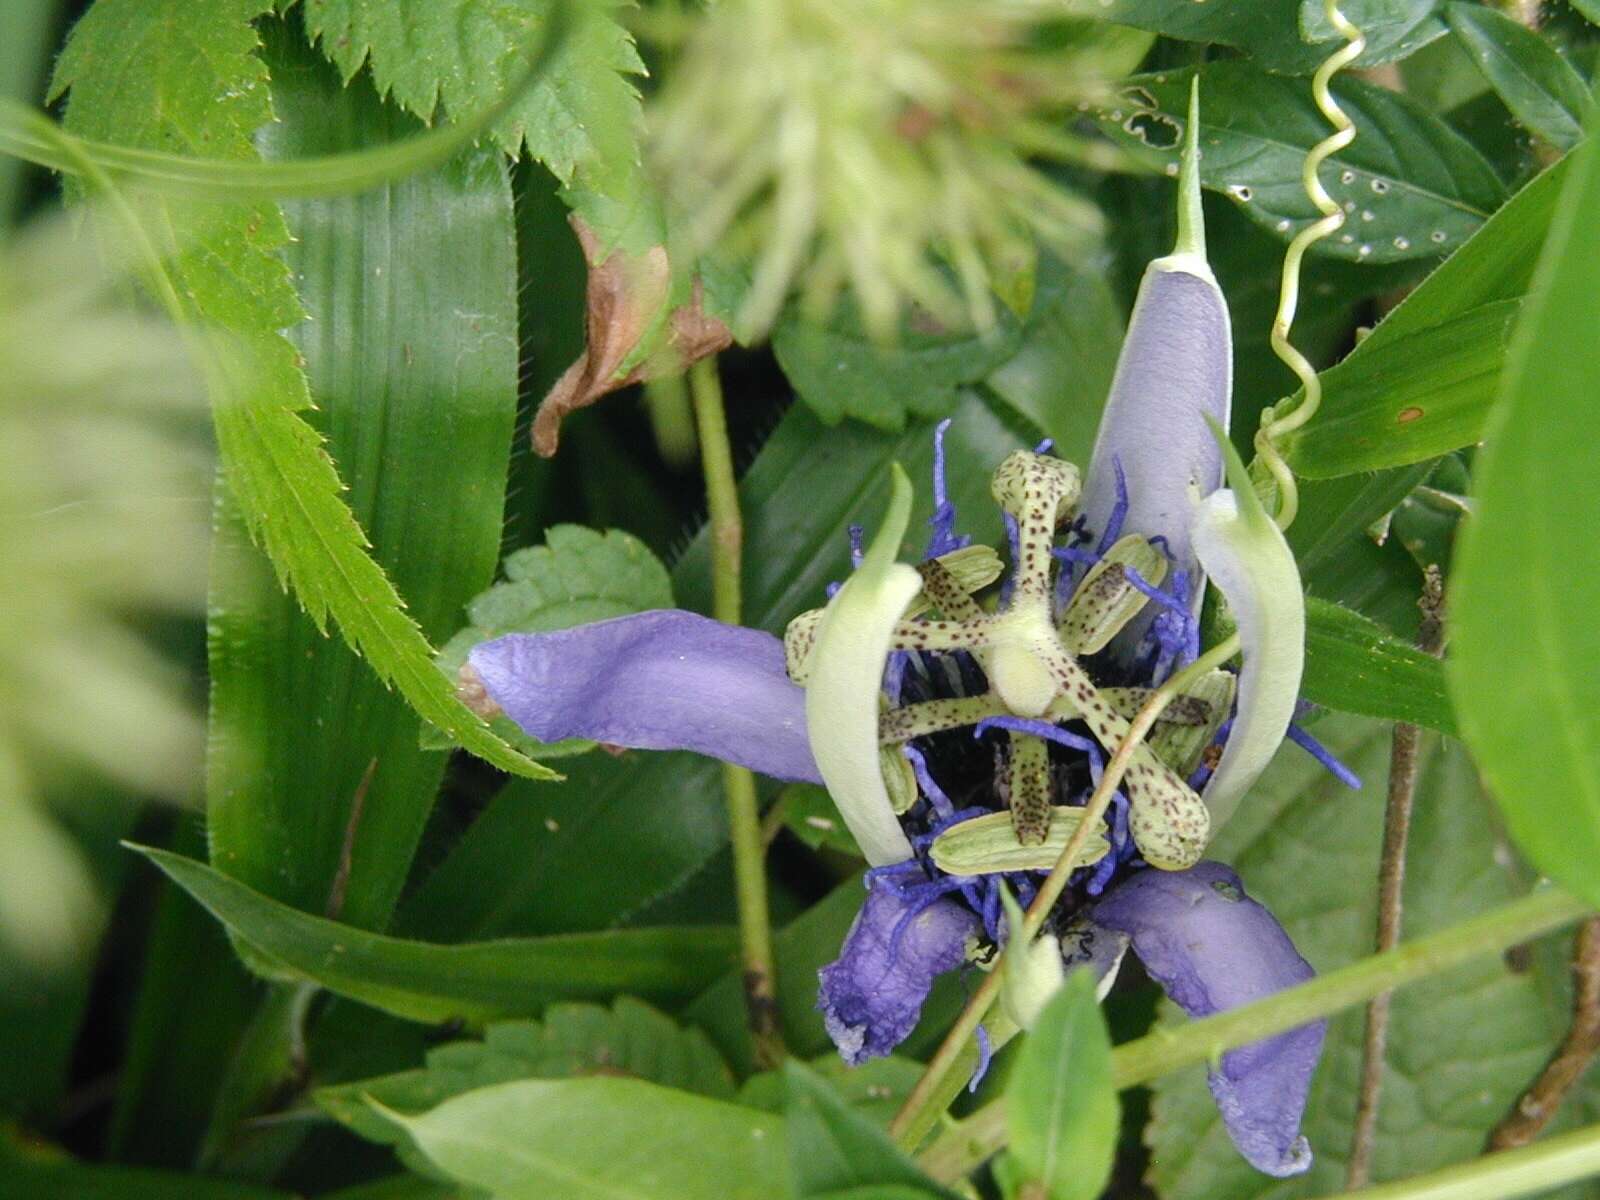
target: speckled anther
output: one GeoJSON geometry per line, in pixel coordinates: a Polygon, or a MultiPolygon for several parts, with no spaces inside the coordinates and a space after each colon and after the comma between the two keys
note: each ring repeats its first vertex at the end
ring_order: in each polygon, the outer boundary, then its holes
{"type": "Polygon", "coordinates": [[[785,665],[788,676],[796,684],[804,685],[810,677],[810,658],[815,645],[817,632],[824,614],[824,609],[814,609],[801,613],[792,620],[786,628],[784,636],[785,665]]]}
{"type": "MultiPolygon", "coordinates": [[[[1168,870],[1185,869],[1201,859],[1209,830],[1209,814],[1203,800],[1143,743],[1135,747],[1123,784],[1130,803],[1130,831],[1144,858],[1153,865],[1168,870]]],[[[1121,745],[1129,731],[1129,724],[1100,694],[1082,667],[1051,637],[1038,639],[1032,647],[1036,657],[1050,672],[1101,745],[1113,749],[1121,745]]]]}
{"type": "Polygon", "coordinates": [[[1045,841],[1051,821],[1052,789],[1048,746],[1041,739],[1012,733],[1010,740],[1009,799],[1013,829],[1019,843],[1025,846],[1039,845],[1045,841]]]}
{"type": "Polygon", "coordinates": [[[1140,535],[1128,535],[1111,547],[1097,564],[1092,567],[1077,586],[1062,618],[1059,631],[1063,645],[1074,655],[1094,654],[1103,649],[1147,603],[1147,595],[1136,586],[1129,574],[1130,568],[1150,587],[1160,587],[1169,567],[1160,551],[1140,535]]]}

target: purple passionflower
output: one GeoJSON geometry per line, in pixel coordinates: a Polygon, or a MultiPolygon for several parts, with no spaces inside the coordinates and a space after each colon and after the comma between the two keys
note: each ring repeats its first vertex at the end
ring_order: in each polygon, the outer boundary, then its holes
{"type": "MultiPolygon", "coordinates": [[[[584,738],[633,747],[694,749],[781,778],[825,783],[868,863],[866,898],[836,961],[822,970],[819,1006],[838,1049],[853,1064],[888,1053],[912,1031],[935,977],[970,962],[987,964],[1006,940],[1008,897],[1028,903],[1084,815],[1083,806],[1147,694],[1199,655],[1198,611],[1209,578],[1226,597],[1241,634],[1242,667],[1192,677],[1134,757],[1103,823],[1093,831],[1039,943],[1007,957],[1009,974],[1047,988],[1066,966],[1089,966],[1108,988],[1129,946],[1182,1009],[1195,1017],[1222,1011],[1306,979],[1312,972],[1282,929],[1226,866],[1202,860],[1208,838],[1249,788],[1289,728],[1303,655],[1303,605],[1292,557],[1226,442],[1232,348],[1226,307],[1205,260],[1191,139],[1176,252],[1149,266],[1086,476],[1041,448],[1009,455],[992,480],[1011,538],[1011,566],[959,534],[945,488],[941,425],[935,435],[933,539],[919,566],[895,561],[910,519],[911,485],[897,467],[883,525],[826,607],[795,618],[784,640],[679,612],[649,612],[555,633],[501,636],[470,651],[462,693],[480,709],[498,708],[539,739],[584,738]]],[[[1212,1074],[1212,1089],[1233,1140],[1252,1164],[1269,1174],[1296,1174],[1311,1160],[1298,1126],[1324,1033],[1316,1024],[1230,1052],[1212,1074]]],[[[1006,1006],[1025,1023],[1038,997],[1006,1006]]]]}

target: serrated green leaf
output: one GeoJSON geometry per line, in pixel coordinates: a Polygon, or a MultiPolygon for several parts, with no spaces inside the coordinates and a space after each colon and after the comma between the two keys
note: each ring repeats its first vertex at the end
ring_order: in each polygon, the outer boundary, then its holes
{"type": "MultiPolygon", "coordinates": [[[[430,123],[440,112],[453,119],[492,105],[527,66],[527,53],[538,44],[559,0],[514,0],[487,6],[472,0],[305,0],[307,30],[348,81],[366,64],[381,95],[390,96],[408,111],[430,123]]],[[[640,112],[639,93],[629,77],[646,73],[628,32],[612,18],[619,0],[567,4],[567,18],[573,25],[548,72],[493,131],[503,151],[516,157],[525,148],[565,184],[579,183],[620,199],[635,187],[639,166],[636,136],[640,112]]]]}
{"type": "Polygon", "coordinates": [[[1350,610],[1324,600],[1307,597],[1306,662],[1301,688],[1302,697],[1329,708],[1397,721],[1408,721],[1454,736],[1456,732],[1455,717],[1446,688],[1442,661],[1394,638],[1374,622],[1350,610]]]}
{"type": "MultiPolygon", "coordinates": [[[[1305,755],[1280,755],[1209,852],[1236,867],[1252,895],[1273,911],[1306,959],[1323,972],[1372,953],[1390,735],[1386,723],[1331,715],[1318,725],[1318,737],[1365,781],[1365,788],[1352,793],[1305,755]]],[[[1533,979],[1497,957],[1485,957],[1394,994],[1374,1174],[1376,1180],[1411,1176],[1480,1154],[1486,1134],[1543,1062],[1556,1036],[1533,979]]],[[[1286,1200],[1334,1194],[1343,1187],[1360,1063],[1364,1013],[1354,1008],[1333,1018],[1302,1126],[1315,1156],[1310,1173],[1291,1179],[1275,1180],[1253,1171],[1230,1143],[1200,1069],[1157,1080],[1147,1141],[1152,1151],[1149,1179],[1164,1200],[1286,1200]]],[[[1459,746],[1425,734],[1405,880],[1404,935],[1408,941],[1493,908],[1525,890],[1516,868],[1506,862],[1472,764],[1459,746]]]]}
{"type": "Polygon", "coordinates": [[[1444,16],[1452,31],[1462,41],[1476,65],[1516,119],[1531,132],[1563,150],[1572,148],[1582,136],[1584,120],[1590,101],[1584,80],[1544,37],[1501,12],[1483,5],[1462,3],[1457,0],[1444,6],[1444,16]]]}
{"type": "MultiPolygon", "coordinates": [[[[279,252],[289,239],[280,211],[271,203],[216,205],[161,199],[148,210],[182,249],[168,268],[191,316],[232,336],[211,366],[216,437],[228,487],[278,571],[319,626],[332,614],[344,635],[384,681],[393,683],[419,713],[504,770],[550,779],[555,774],[510,750],[463,707],[431,664],[431,648],[383,571],[366,551],[366,536],[342,497],[342,484],[318,434],[301,415],[311,403],[298,352],[281,332],[305,316],[279,252]]],[[[250,21],[270,7],[268,0],[156,0],[148,4],[96,3],[75,28],[53,76],[52,98],[70,89],[66,123],[72,132],[138,147],[188,151],[201,146],[213,158],[254,159],[252,135],[272,118],[265,65],[255,52],[260,42],[250,21]]]]}
{"type": "Polygon", "coordinates": [[[1096,981],[1091,971],[1074,970],[1024,1039],[1006,1093],[1011,1155],[1026,1177],[1040,1184],[1049,1200],[1092,1200],[1101,1195],[1109,1179],[1116,1148],[1120,1109],[1112,1079],[1110,1038],[1096,996],[1096,981]]]}
{"type": "Polygon", "coordinates": [[[553,1081],[528,1080],[472,1091],[418,1116],[393,1115],[437,1167],[459,1181],[489,1190],[495,1200],[654,1200],[768,1200],[783,1193],[784,1149],[782,1124],[770,1115],[636,1080],[595,1078],[553,1081]]]}
{"type": "Polygon", "coordinates": [[[402,1157],[411,1165],[425,1167],[400,1128],[377,1112],[367,1101],[406,1113],[432,1108],[445,1100],[482,1087],[526,1079],[568,1078],[599,1074],[622,1074],[712,1098],[731,1099],[735,1091],[730,1070],[700,1031],[683,1028],[642,1001],[620,996],[610,1010],[596,1005],[556,1004],[547,1009],[541,1022],[508,1022],[488,1025],[482,1041],[461,1040],[429,1050],[425,1068],[318,1089],[313,1098],[326,1111],[356,1133],[370,1140],[403,1146],[402,1157]]]}
{"type": "MultiPolygon", "coordinates": [[[[1364,263],[1387,263],[1439,255],[1458,247],[1505,199],[1505,187],[1489,164],[1469,142],[1414,100],[1376,85],[1346,77],[1334,83],[1335,96],[1358,130],[1354,143],[1328,157],[1320,175],[1330,195],[1349,212],[1343,231],[1317,244],[1316,253],[1364,263]]],[[[1218,61],[1201,68],[1203,185],[1231,197],[1254,222],[1285,240],[1319,214],[1304,193],[1301,177],[1306,151],[1328,136],[1329,128],[1303,81],[1270,74],[1241,61],[1218,61]]],[[[1120,105],[1097,116],[1102,130],[1141,159],[1162,168],[1177,163],[1176,132],[1186,116],[1192,69],[1131,77],[1119,94],[1120,105]],[[1171,130],[1173,139],[1155,137],[1151,129],[1171,130]]]]}
{"type": "Polygon", "coordinates": [[[1600,547],[1593,530],[1600,513],[1600,483],[1594,472],[1594,448],[1600,444],[1600,412],[1594,404],[1594,381],[1600,374],[1600,344],[1593,335],[1594,298],[1600,291],[1600,228],[1592,218],[1600,205],[1600,141],[1592,135],[1576,154],[1507,364],[1504,390],[1475,467],[1476,515],[1464,528],[1450,591],[1454,632],[1450,679],[1465,735],[1492,786],[1513,838],[1538,868],[1590,899],[1600,898],[1600,882],[1593,868],[1600,848],[1600,649],[1600,547]]]}
{"type": "Polygon", "coordinates": [[[1507,343],[1522,301],[1505,300],[1483,305],[1409,335],[1386,339],[1376,349],[1350,357],[1322,374],[1326,410],[1305,427],[1282,440],[1282,450],[1295,473],[1311,478],[1327,478],[1420,462],[1479,441],[1498,387],[1507,343]]]}
{"type": "MultiPolygon", "coordinates": [[[[575,525],[558,525],[545,531],[545,545],[516,550],[502,563],[504,578],[467,603],[468,623],[441,648],[436,661],[447,677],[454,680],[471,649],[483,641],[507,634],[547,632],[645,611],[673,607],[671,581],[665,568],[641,541],[619,530],[602,532],[575,525]]],[[[491,721],[491,728],[517,750],[544,758],[589,750],[595,743],[576,739],[549,745],[529,737],[502,715],[491,721]]],[[[432,748],[449,746],[434,730],[424,730],[423,745],[432,748]]]]}
{"type": "Polygon", "coordinates": [[[902,329],[892,344],[871,338],[847,304],[823,322],[791,312],[773,331],[772,344],[781,367],[802,400],[829,426],[848,416],[893,433],[902,430],[909,416],[941,418],[956,408],[958,387],[982,378],[1016,353],[1021,340],[1019,323],[1003,308],[995,327],[987,332],[927,332],[912,328],[902,329]]]}
{"type": "Polygon", "coordinates": [[[820,1077],[793,1058],[785,1066],[785,1132],[789,1156],[791,1194],[798,1200],[806,1200],[843,1190],[873,1185],[906,1186],[937,1194],[937,1188],[887,1135],[857,1112],[820,1077]]]}
{"type": "Polygon", "coordinates": [[[551,1001],[607,997],[625,991],[669,1002],[692,994],[723,970],[732,957],[733,931],[717,927],[641,929],[456,945],[431,944],[378,935],[291,909],[200,863],[159,849],[136,848],[183,888],[253,951],[256,963],[270,964],[279,980],[314,983],[333,992],[411,1020],[433,1022],[460,1019],[476,1024],[538,1014],[551,1001]]]}
{"type": "MultiPolygon", "coordinates": [[[[1192,0],[1079,0],[1084,14],[1189,41],[1216,42],[1237,47],[1268,69],[1308,75],[1343,42],[1324,24],[1320,0],[1289,0],[1264,6],[1255,0],[1216,0],[1200,5],[1192,0]]],[[[1401,59],[1446,32],[1436,14],[1441,0],[1342,0],[1341,10],[1364,30],[1368,44],[1357,65],[1369,66],[1401,59]]]]}

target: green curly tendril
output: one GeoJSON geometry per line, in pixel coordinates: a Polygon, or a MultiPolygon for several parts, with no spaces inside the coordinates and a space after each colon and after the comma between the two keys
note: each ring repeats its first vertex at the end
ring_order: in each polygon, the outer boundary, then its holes
{"type": "Polygon", "coordinates": [[[1302,170],[1304,192],[1323,215],[1294,236],[1284,254],[1278,306],[1270,331],[1270,347],[1300,380],[1305,398],[1289,412],[1280,416],[1269,408],[1254,440],[1257,456],[1276,484],[1278,507],[1275,519],[1280,529],[1287,529],[1297,516],[1299,503],[1296,479],[1277,446],[1278,439],[1304,426],[1317,413],[1322,395],[1320,380],[1310,362],[1288,339],[1298,304],[1302,261],[1310,246],[1340,230],[1346,215],[1322,185],[1318,173],[1326,158],[1352,144],[1356,137],[1355,125],[1330,93],[1331,78],[1365,52],[1366,40],[1363,32],[1340,11],[1336,0],[1324,0],[1324,16],[1347,42],[1320,64],[1311,81],[1314,102],[1335,131],[1307,151],[1302,170]]]}

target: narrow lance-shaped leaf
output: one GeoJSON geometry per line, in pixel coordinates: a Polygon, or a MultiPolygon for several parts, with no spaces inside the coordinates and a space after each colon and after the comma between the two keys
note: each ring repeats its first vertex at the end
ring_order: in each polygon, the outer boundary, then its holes
{"type": "Polygon", "coordinates": [[[1600,293],[1600,226],[1591,218],[1600,206],[1600,141],[1590,134],[1568,178],[1523,318],[1515,335],[1502,397],[1475,472],[1476,515],[1463,526],[1449,593],[1454,620],[1450,678],[1466,741],[1480,760],[1514,839],[1538,868],[1592,899],[1600,900],[1600,882],[1593,868],[1600,855],[1600,675],[1593,667],[1600,658],[1600,546],[1593,529],[1600,512],[1600,482],[1594,471],[1594,449],[1600,442],[1600,411],[1594,403],[1595,380],[1600,377],[1600,345],[1593,332],[1594,297],[1600,293]]]}
{"type": "Polygon", "coordinates": [[[252,953],[252,961],[281,981],[315,983],[338,994],[412,1020],[430,1022],[460,1019],[476,1023],[536,1014],[554,1000],[605,998],[625,991],[664,1001],[686,999],[715,978],[732,959],[733,932],[715,927],[654,928],[451,945],[416,942],[371,933],[294,910],[252,890],[205,865],[165,851],[135,847],[222,922],[252,953]]]}

